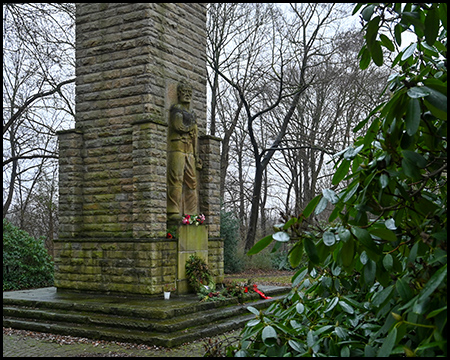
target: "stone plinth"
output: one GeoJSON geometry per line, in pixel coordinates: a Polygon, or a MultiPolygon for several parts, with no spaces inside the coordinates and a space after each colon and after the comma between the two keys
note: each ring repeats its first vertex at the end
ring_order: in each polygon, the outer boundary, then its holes
{"type": "Polygon", "coordinates": [[[178,259],[177,282],[177,292],[180,294],[185,294],[190,291],[186,277],[185,264],[191,255],[195,255],[203,259],[208,264],[208,227],[204,225],[194,226],[196,225],[183,225],[178,227],[178,259]]]}
{"type": "Polygon", "coordinates": [[[55,263],[55,286],[60,290],[69,290],[106,293],[113,294],[137,294],[144,295],[161,293],[163,284],[169,283],[174,284],[177,274],[177,241],[170,239],[110,239],[78,238],[70,241],[66,240],[55,240],[55,252],[59,253],[55,263]]]}

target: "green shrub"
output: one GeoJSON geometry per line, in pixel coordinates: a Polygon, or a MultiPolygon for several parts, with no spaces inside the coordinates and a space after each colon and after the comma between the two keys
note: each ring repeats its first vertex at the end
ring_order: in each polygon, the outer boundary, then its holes
{"type": "Polygon", "coordinates": [[[53,263],[44,245],[44,241],[42,238],[38,239],[33,238],[26,232],[14,226],[7,220],[3,218],[3,291],[15,290],[53,285],[53,263]]]}
{"type": "Polygon", "coordinates": [[[372,59],[379,67],[383,62],[383,53],[393,52],[393,67],[402,72],[391,75],[388,88],[392,93],[388,101],[381,104],[354,128],[355,133],[368,123],[370,128],[349,147],[335,156],[338,160],[332,182],[334,189],[324,189],[305,208],[299,217],[290,219],[280,231],[259,241],[248,253],[256,253],[270,245],[272,241],[287,242],[292,234],[299,238],[288,254],[291,266],[298,266],[305,252],[308,257],[308,265],[298,271],[292,279],[293,290],[284,300],[273,304],[265,312],[247,307],[256,317],[248,322],[242,333],[236,356],[294,356],[379,357],[398,356],[447,357],[447,83],[447,14],[446,4],[370,4],[356,4],[355,12],[359,10],[365,22],[366,42],[360,53],[360,68],[367,68],[372,59]],[[335,207],[328,219],[328,225],[297,232],[305,219],[323,212],[329,202],[335,207]],[[393,51],[400,46],[403,30],[416,35],[416,41],[397,54],[393,51]],[[394,31],[382,33],[378,30],[390,27],[394,31]],[[386,34],[394,34],[392,41],[386,34]]]}
{"type": "Polygon", "coordinates": [[[243,271],[249,271],[247,270],[257,269],[267,271],[274,269],[272,259],[274,254],[272,254],[270,249],[266,249],[260,253],[250,256],[243,254],[245,260],[244,262],[243,271]]]}
{"type": "Polygon", "coordinates": [[[239,222],[232,212],[226,212],[222,210],[221,213],[221,226],[220,235],[224,240],[224,272],[229,274],[230,273],[237,273],[242,271],[244,265],[242,256],[238,255],[239,227],[239,222]]]}

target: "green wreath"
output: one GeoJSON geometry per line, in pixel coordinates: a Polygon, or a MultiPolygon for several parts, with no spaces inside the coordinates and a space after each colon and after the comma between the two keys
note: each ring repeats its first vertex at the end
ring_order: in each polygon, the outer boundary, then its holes
{"type": "Polygon", "coordinates": [[[186,276],[189,284],[197,294],[204,285],[209,287],[214,286],[214,282],[211,274],[210,274],[208,266],[205,261],[201,258],[195,255],[191,255],[187,261],[185,266],[186,270],[186,276]]]}

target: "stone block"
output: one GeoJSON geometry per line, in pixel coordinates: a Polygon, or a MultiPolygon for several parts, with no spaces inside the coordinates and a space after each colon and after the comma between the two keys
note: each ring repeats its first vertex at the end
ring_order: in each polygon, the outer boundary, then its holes
{"type": "Polygon", "coordinates": [[[196,225],[183,225],[178,227],[179,247],[179,251],[185,251],[208,250],[208,227],[204,225],[194,226],[196,225]]]}

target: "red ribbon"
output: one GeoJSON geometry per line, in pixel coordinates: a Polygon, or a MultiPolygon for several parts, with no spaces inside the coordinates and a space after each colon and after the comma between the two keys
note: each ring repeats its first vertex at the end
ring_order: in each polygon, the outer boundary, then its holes
{"type": "Polygon", "coordinates": [[[257,286],[255,283],[253,286],[253,290],[259,294],[263,299],[271,299],[272,297],[267,296],[262,292],[258,289],[257,290],[257,286]]]}

